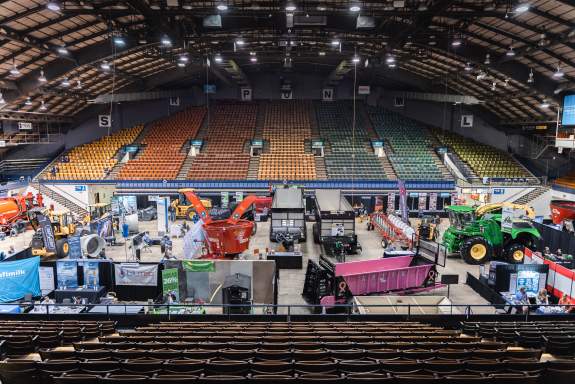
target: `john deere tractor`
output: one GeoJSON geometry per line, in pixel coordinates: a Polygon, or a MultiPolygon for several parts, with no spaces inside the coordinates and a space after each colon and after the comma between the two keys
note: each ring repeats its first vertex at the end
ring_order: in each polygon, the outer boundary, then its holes
{"type": "Polygon", "coordinates": [[[496,204],[488,204],[480,207],[462,206],[450,206],[446,207],[450,220],[450,226],[443,235],[443,243],[448,253],[459,253],[465,262],[469,264],[482,264],[493,258],[502,259],[510,263],[522,263],[524,256],[524,247],[534,248],[536,240],[541,236],[538,230],[534,228],[530,221],[534,216],[533,210],[527,206],[508,203],[498,203],[496,204]],[[507,213],[503,215],[504,207],[507,213]],[[511,216],[509,212],[515,212],[511,216]]]}

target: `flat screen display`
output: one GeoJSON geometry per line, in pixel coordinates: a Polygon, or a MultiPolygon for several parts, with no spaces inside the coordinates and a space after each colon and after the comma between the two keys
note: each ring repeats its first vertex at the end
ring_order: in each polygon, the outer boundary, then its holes
{"type": "Polygon", "coordinates": [[[517,276],[517,290],[524,286],[527,292],[537,294],[539,290],[539,280],[540,276],[539,272],[531,271],[518,271],[517,276]]]}
{"type": "Polygon", "coordinates": [[[562,123],[563,126],[575,126],[575,93],[570,95],[566,95],[563,100],[563,104],[562,123]]]}

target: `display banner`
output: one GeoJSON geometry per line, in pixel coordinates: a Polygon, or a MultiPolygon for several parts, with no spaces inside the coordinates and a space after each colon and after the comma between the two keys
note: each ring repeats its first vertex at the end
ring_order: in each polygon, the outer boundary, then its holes
{"type": "Polygon", "coordinates": [[[187,260],[183,260],[182,263],[183,269],[188,272],[215,272],[215,265],[214,261],[187,260]]]}
{"type": "Polygon", "coordinates": [[[0,263],[0,302],[3,303],[22,299],[25,295],[30,294],[34,297],[41,296],[41,293],[39,273],[40,257],[27,258],[29,259],[13,261],[8,261],[0,263]]]}
{"type": "Polygon", "coordinates": [[[184,244],[183,248],[184,252],[184,259],[194,259],[202,257],[202,250],[206,240],[205,232],[203,228],[204,220],[199,220],[191,225],[189,230],[184,237],[184,244]]]}
{"type": "Polygon", "coordinates": [[[59,290],[63,289],[78,288],[77,262],[73,260],[61,260],[56,262],[57,268],[57,285],[59,290]]]}
{"type": "Polygon", "coordinates": [[[419,193],[418,200],[418,207],[419,211],[423,211],[426,210],[427,193],[419,193]]]}
{"type": "Polygon", "coordinates": [[[437,193],[432,192],[431,194],[430,192],[429,209],[431,211],[435,211],[437,208],[437,200],[438,196],[437,193]]]}
{"type": "Polygon", "coordinates": [[[40,267],[39,270],[40,287],[43,295],[45,295],[51,292],[55,289],[54,272],[54,268],[50,266],[51,267],[40,267]]]}
{"type": "Polygon", "coordinates": [[[401,180],[398,180],[399,193],[400,197],[400,207],[401,217],[404,222],[408,223],[409,221],[408,215],[407,198],[407,191],[405,186],[405,182],[401,180]]]}
{"type": "Polygon", "coordinates": [[[388,200],[387,213],[394,213],[395,209],[395,198],[396,196],[394,192],[392,192],[388,194],[388,200]]]}
{"type": "Polygon", "coordinates": [[[229,196],[228,192],[221,192],[221,207],[223,208],[227,208],[229,203],[229,196]]]}
{"type": "Polygon", "coordinates": [[[114,265],[115,281],[115,285],[138,286],[157,286],[157,274],[158,270],[157,265],[143,265],[136,263],[123,263],[114,265]]]}
{"type": "Polygon", "coordinates": [[[38,225],[42,233],[43,240],[45,249],[46,249],[47,253],[56,253],[56,243],[51,223],[49,218],[43,215],[37,215],[38,225]]]}
{"type": "Polygon", "coordinates": [[[164,295],[168,294],[174,294],[176,297],[176,301],[180,302],[179,301],[180,297],[179,292],[179,283],[178,268],[170,268],[162,270],[162,286],[164,295]]]}
{"type": "Polygon", "coordinates": [[[168,197],[161,197],[156,201],[157,207],[157,224],[158,236],[162,236],[167,233],[168,233],[169,229],[168,215],[169,199],[168,197]]]}
{"type": "Polygon", "coordinates": [[[70,236],[69,238],[68,236],[69,252],[68,257],[71,259],[78,259],[82,258],[81,242],[80,237],[81,236],[70,236]]]}
{"type": "Polygon", "coordinates": [[[96,225],[96,229],[95,233],[96,233],[101,237],[105,239],[114,236],[112,220],[112,216],[108,216],[110,217],[103,218],[97,221],[96,225]]]}
{"type": "Polygon", "coordinates": [[[86,261],[83,263],[84,277],[84,283],[88,288],[93,289],[99,289],[99,261],[86,261]]]}

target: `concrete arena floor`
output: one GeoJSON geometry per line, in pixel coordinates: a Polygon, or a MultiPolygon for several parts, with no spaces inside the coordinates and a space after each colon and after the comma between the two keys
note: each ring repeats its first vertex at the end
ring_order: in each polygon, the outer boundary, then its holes
{"type": "MultiPolygon", "coordinates": [[[[304,283],[306,266],[309,259],[318,261],[320,254],[320,247],[313,242],[312,231],[312,223],[307,223],[307,242],[299,244],[304,255],[302,270],[280,270],[278,304],[301,305],[306,304],[301,295],[304,283]]],[[[467,272],[471,273],[475,276],[479,276],[479,266],[468,265],[458,258],[448,258],[445,267],[438,267],[439,272],[446,274],[459,274],[459,285],[451,287],[450,298],[453,304],[462,306],[458,309],[463,313],[466,305],[484,305],[489,304],[469,287],[465,283],[467,272]]],[[[381,239],[376,231],[367,231],[365,222],[361,223],[357,220],[356,227],[359,241],[363,248],[363,252],[359,255],[349,256],[348,261],[380,258],[384,254],[380,243],[381,239]]],[[[257,222],[258,228],[257,232],[250,242],[250,247],[247,258],[254,259],[254,250],[258,249],[264,252],[266,248],[275,248],[277,244],[269,242],[269,230],[270,222],[257,222]]],[[[28,231],[13,238],[8,237],[5,241],[0,241],[0,250],[7,252],[11,244],[17,251],[28,247],[32,236],[32,231],[28,231]]],[[[106,247],[106,256],[115,261],[124,262],[130,260],[130,251],[123,245],[112,247],[106,247]]],[[[159,262],[162,257],[159,246],[152,246],[149,252],[141,253],[141,260],[147,262],[159,262]]],[[[148,222],[140,222],[140,231],[149,231],[152,237],[157,236],[157,224],[155,220],[148,222]]],[[[173,241],[174,253],[178,259],[183,257],[183,240],[176,237],[173,241]]],[[[419,293],[419,295],[447,295],[447,287],[431,291],[419,293]]],[[[477,307],[472,309],[474,313],[494,313],[494,307],[477,307]]],[[[441,233],[449,224],[444,220],[439,226],[441,233]]],[[[300,312],[307,313],[305,309],[291,308],[296,313],[300,312]]],[[[413,226],[417,226],[417,220],[413,220],[413,226]]],[[[118,234],[118,239],[122,242],[124,241],[118,234]]],[[[176,223],[182,223],[179,219],[176,223]]]]}

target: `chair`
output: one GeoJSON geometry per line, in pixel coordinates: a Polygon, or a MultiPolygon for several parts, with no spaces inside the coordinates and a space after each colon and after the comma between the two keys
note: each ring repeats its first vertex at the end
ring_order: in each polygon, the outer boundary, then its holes
{"type": "Polygon", "coordinates": [[[247,380],[245,377],[236,375],[212,375],[208,376],[198,377],[198,384],[207,384],[216,382],[229,384],[240,383],[246,382],[247,380]]]}
{"type": "Polygon", "coordinates": [[[184,384],[198,380],[198,377],[193,375],[173,374],[159,374],[152,377],[148,379],[150,383],[159,384],[184,384]]]}
{"type": "Polygon", "coordinates": [[[115,383],[130,384],[137,384],[147,382],[149,378],[147,376],[139,375],[129,375],[111,374],[104,377],[100,377],[99,382],[109,384],[115,383]]]}
{"type": "Polygon", "coordinates": [[[52,382],[52,377],[59,376],[63,374],[75,373],[79,369],[78,365],[78,361],[74,360],[46,360],[35,363],[37,368],[41,373],[42,381],[47,383],[52,382]]]}
{"type": "Polygon", "coordinates": [[[206,375],[217,375],[221,374],[226,375],[242,375],[248,372],[250,368],[250,364],[248,362],[239,360],[210,360],[205,366],[206,375]]]}
{"type": "Polygon", "coordinates": [[[2,383],[19,384],[27,384],[32,383],[37,384],[41,384],[40,373],[36,367],[36,362],[32,360],[16,359],[8,358],[0,366],[0,379],[2,383]]]}
{"type": "MultiPolygon", "coordinates": [[[[490,383],[497,384],[511,384],[515,383],[520,384],[518,383],[527,384],[538,384],[539,379],[540,375],[531,375],[511,373],[496,373],[498,374],[493,374],[489,376],[490,380],[490,383]]],[[[546,382],[549,379],[545,378],[546,382]]]]}
{"type": "Polygon", "coordinates": [[[253,374],[291,374],[293,371],[293,366],[291,362],[284,361],[278,360],[269,360],[267,361],[253,361],[251,364],[251,370],[253,374]]]}
{"type": "Polygon", "coordinates": [[[458,374],[456,375],[450,375],[444,376],[443,380],[443,384],[470,384],[489,383],[491,379],[490,377],[480,375],[464,374],[458,374]]]}
{"type": "Polygon", "coordinates": [[[575,339],[571,338],[547,338],[547,341],[545,345],[545,351],[551,354],[561,356],[569,356],[575,354],[575,339]]]}
{"type": "Polygon", "coordinates": [[[431,373],[444,375],[449,374],[455,374],[461,371],[464,366],[461,361],[457,360],[435,359],[437,360],[428,360],[423,362],[423,369],[426,371],[431,373]]]}
{"type": "Polygon", "coordinates": [[[399,374],[394,376],[395,383],[400,384],[415,384],[432,383],[436,382],[438,383],[443,381],[440,377],[429,374],[399,374]]]}
{"type": "Polygon", "coordinates": [[[79,365],[80,371],[83,373],[91,374],[103,376],[108,374],[112,374],[120,371],[120,362],[113,360],[97,360],[95,361],[80,361],[78,365],[79,365]]]}
{"type": "Polygon", "coordinates": [[[315,383],[319,382],[340,383],[345,382],[345,379],[341,376],[335,374],[317,373],[309,373],[307,374],[303,374],[298,377],[298,382],[303,383],[315,383]]]}
{"type": "Polygon", "coordinates": [[[150,376],[153,374],[161,372],[163,368],[163,360],[149,359],[136,359],[134,360],[126,360],[121,363],[121,369],[125,372],[131,374],[142,374],[150,376]]]}
{"type": "Polygon", "coordinates": [[[409,374],[417,372],[421,370],[422,365],[416,360],[393,359],[391,360],[379,360],[380,366],[382,371],[392,374],[409,374]]]}
{"type": "Polygon", "coordinates": [[[338,362],[338,368],[340,373],[350,374],[355,373],[373,373],[379,371],[379,362],[372,360],[343,360],[338,362]]]}
{"type": "Polygon", "coordinates": [[[352,384],[357,384],[355,383],[361,384],[374,383],[374,384],[382,382],[393,382],[394,378],[388,374],[380,373],[351,373],[346,376],[347,383],[352,384]]]}
{"type": "Polygon", "coordinates": [[[304,374],[307,373],[323,373],[327,374],[329,373],[333,373],[337,371],[337,363],[333,361],[327,360],[321,360],[299,361],[295,360],[294,365],[293,364],[295,372],[304,374]]]}
{"type": "Polygon", "coordinates": [[[543,372],[543,377],[545,377],[547,382],[555,384],[573,384],[573,377],[575,377],[575,369],[568,370],[556,369],[552,368],[548,368],[543,372]]]}
{"type": "Polygon", "coordinates": [[[287,383],[297,382],[296,376],[288,375],[275,374],[271,375],[266,375],[256,374],[258,375],[253,375],[250,379],[251,382],[255,382],[261,384],[275,384],[276,382],[287,383]]]}

